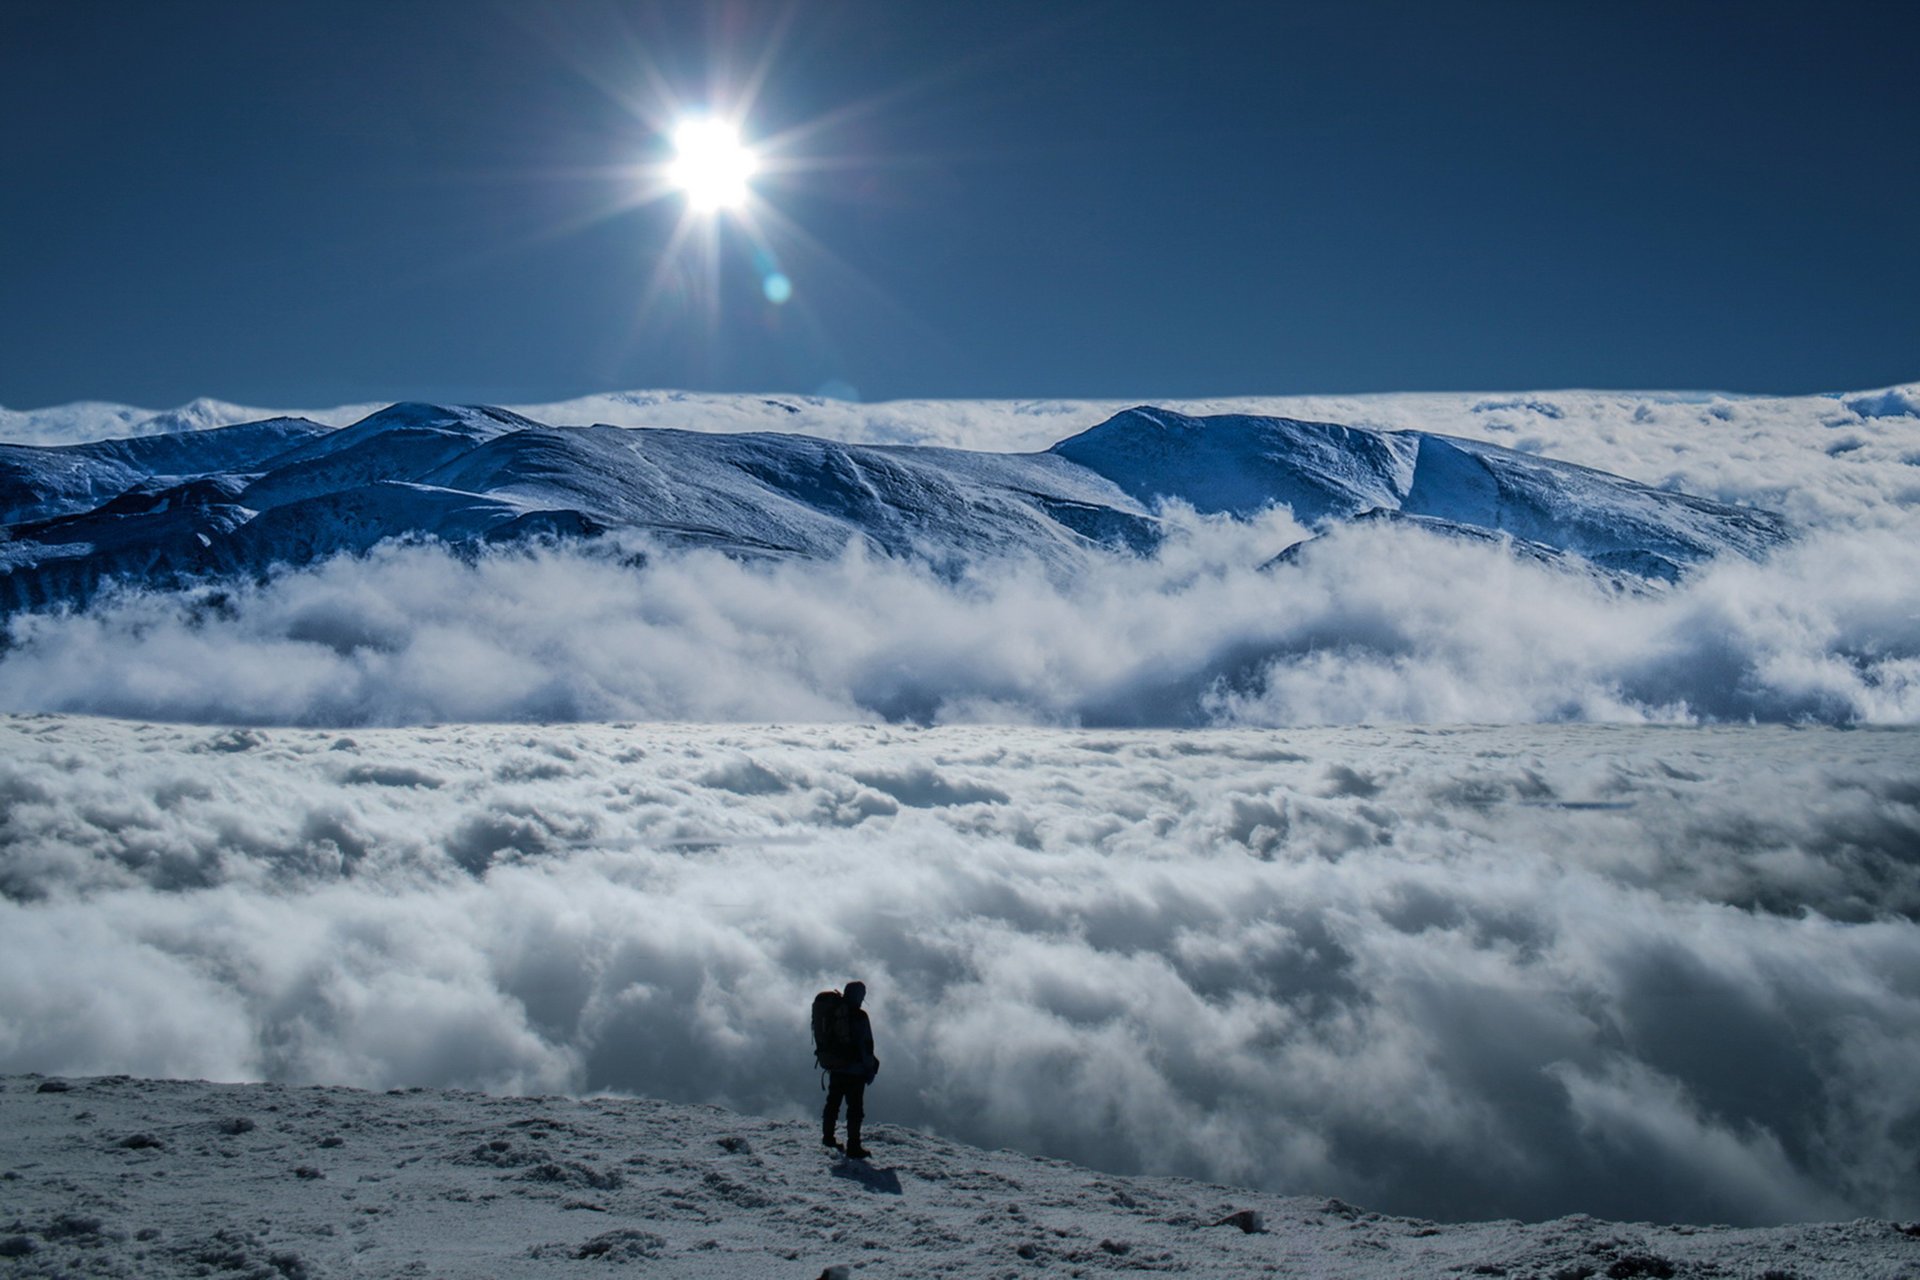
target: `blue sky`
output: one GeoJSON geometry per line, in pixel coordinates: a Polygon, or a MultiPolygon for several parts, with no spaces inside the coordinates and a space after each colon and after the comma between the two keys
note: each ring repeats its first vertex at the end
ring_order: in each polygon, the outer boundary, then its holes
{"type": "Polygon", "coordinates": [[[1804,391],[1878,385],[1920,377],[1920,78],[1911,72],[1920,5],[1680,3],[1228,4],[839,3],[702,5],[448,1],[325,4],[12,0],[0,13],[0,403],[17,408],[94,397],[161,406],[202,394],[280,406],[408,397],[526,402],[631,386],[946,397],[1187,395],[1572,386],[1804,391]],[[729,217],[674,241],[685,211],[676,194],[645,202],[676,108],[744,109],[747,139],[770,143],[750,220],[729,217]],[[793,283],[785,304],[767,301],[761,279],[776,268],[793,283]]]}

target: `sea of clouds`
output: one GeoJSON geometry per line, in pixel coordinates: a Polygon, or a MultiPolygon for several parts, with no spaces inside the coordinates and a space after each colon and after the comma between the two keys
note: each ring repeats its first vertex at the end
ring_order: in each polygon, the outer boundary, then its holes
{"type": "Polygon", "coordinates": [[[469,1087],[508,1092],[628,1092],[808,1119],[821,1099],[805,1032],[810,995],[856,976],[868,982],[883,1071],[869,1098],[873,1118],[1106,1168],[1200,1176],[1444,1219],[1565,1214],[1729,1223],[1913,1215],[1920,1184],[1920,737],[1911,729],[1591,726],[1145,731],[977,727],[478,726],[340,731],[187,727],[30,715],[0,719],[0,1070],[469,1087]]]}
{"type": "MultiPolygon", "coordinates": [[[[864,977],[884,1059],[874,1117],[1112,1169],[1206,1176],[1439,1218],[1557,1215],[1743,1222],[1914,1215],[1920,1199],[1920,525],[1920,394],[1780,400],[1573,395],[1216,404],[1476,436],[1789,516],[1799,537],[1764,563],[1718,562],[1668,590],[1628,591],[1410,529],[1351,526],[1272,566],[1303,532],[1283,510],[1243,525],[1170,512],[1178,531],[1153,559],[1095,559],[1077,576],[1009,560],[954,581],[853,548],[831,563],[744,562],[617,539],[473,555],[401,544],[248,583],[109,595],[87,610],[10,618],[1,667],[0,736],[0,1069],[645,1094],[797,1117],[818,1104],[803,1018],[814,990],[864,977]]],[[[655,395],[542,418],[811,430],[844,438],[1039,448],[1104,416],[1066,405],[870,406],[655,395]]]]}

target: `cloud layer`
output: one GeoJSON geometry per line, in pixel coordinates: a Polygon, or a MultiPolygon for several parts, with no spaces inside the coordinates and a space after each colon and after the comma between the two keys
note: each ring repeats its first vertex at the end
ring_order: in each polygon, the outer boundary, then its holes
{"type": "Polygon", "coordinates": [[[802,1012],[814,990],[860,975],[869,983],[884,1067],[871,1104],[877,1118],[1119,1170],[1190,1174],[1448,1218],[1561,1215],[1749,1222],[1909,1213],[1920,1183],[1910,1135],[1920,1116],[1920,743],[1909,730],[1558,728],[1137,732],[970,728],[478,727],[340,732],[194,729],[24,716],[0,723],[0,1069],[640,1093],[804,1117],[818,1102],[802,1012]]]}
{"type": "Polygon", "coordinates": [[[0,709],[239,724],[396,725],[457,721],[601,720],[1014,722],[1098,726],[1292,725],[1379,722],[1665,721],[1730,720],[1915,723],[1920,712],[1920,529],[1868,529],[1816,534],[1761,565],[1726,560],[1668,592],[1638,597],[1515,560],[1496,546],[1458,544],[1410,528],[1352,527],[1315,542],[1295,565],[1262,566],[1302,533],[1280,512],[1252,525],[1196,520],[1154,560],[1100,559],[1064,583],[1027,563],[994,563],[956,584],[913,565],[852,553],[833,563],[742,564],[711,553],[673,555],[622,542],[461,557],[428,545],[394,546],[214,592],[120,595],[81,613],[16,617],[0,671],[0,709]]]}

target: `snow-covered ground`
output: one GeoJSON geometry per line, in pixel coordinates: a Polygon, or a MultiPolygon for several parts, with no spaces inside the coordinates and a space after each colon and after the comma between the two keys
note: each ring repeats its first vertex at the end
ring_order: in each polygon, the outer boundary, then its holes
{"type": "Polygon", "coordinates": [[[1443,1224],[1383,1215],[1327,1197],[1286,1197],[1176,1179],[1125,1178],[1003,1150],[987,1152],[897,1125],[874,1128],[871,1160],[850,1162],[824,1152],[808,1124],[627,1098],[512,1098],[419,1089],[379,1093],[337,1088],[12,1076],[0,1083],[0,1274],[23,1277],[260,1277],[264,1280],[321,1280],[346,1276],[575,1277],[607,1270],[688,1277],[1000,1277],[1140,1274],[1319,1277],[1377,1280],[1452,1276],[1891,1280],[1920,1273],[1920,1226],[1882,1221],[1751,1229],[1614,1224],[1583,1216],[1542,1223],[1443,1224]]]}

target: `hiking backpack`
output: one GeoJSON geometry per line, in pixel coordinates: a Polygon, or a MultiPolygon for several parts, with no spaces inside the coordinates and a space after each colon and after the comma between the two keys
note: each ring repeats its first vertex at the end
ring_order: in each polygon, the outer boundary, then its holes
{"type": "Polygon", "coordinates": [[[812,1031],[816,1064],[823,1070],[840,1070],[857,1065],[860,1052],[854,1042],[850,1011],[841,992],[836,989],[819,992],[813,1000],[811,1014],[812,1031]]]}

